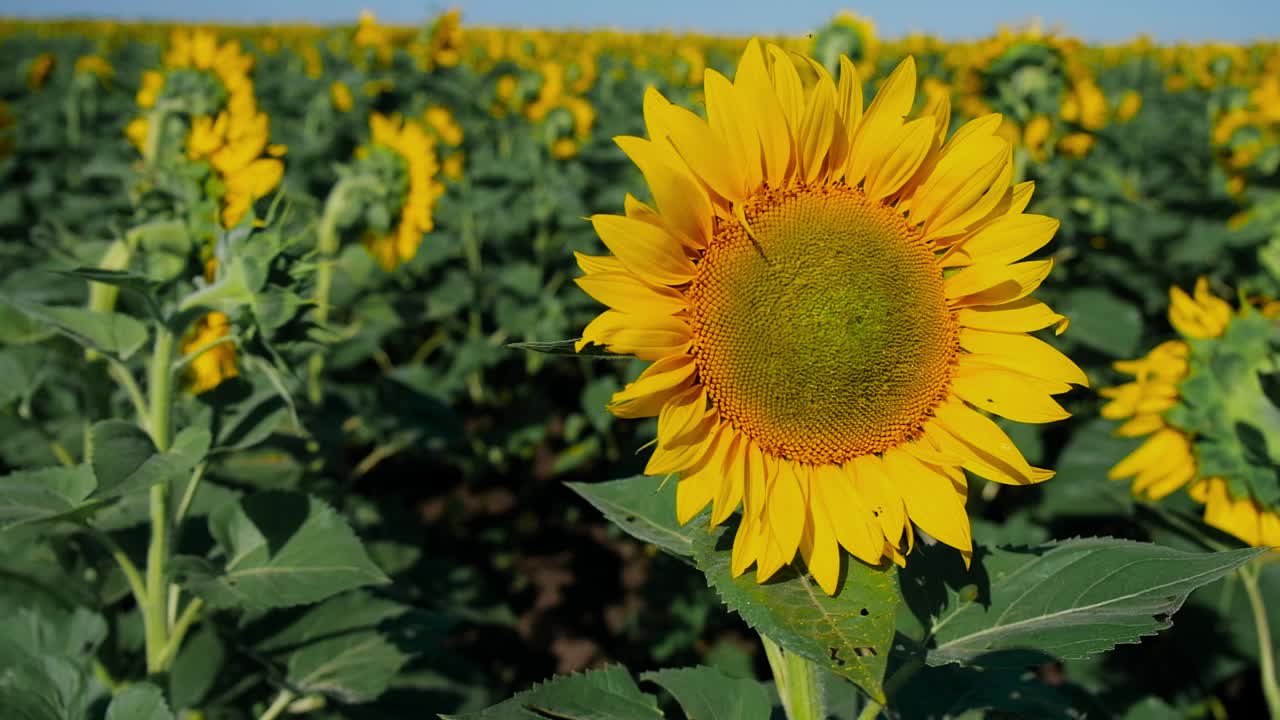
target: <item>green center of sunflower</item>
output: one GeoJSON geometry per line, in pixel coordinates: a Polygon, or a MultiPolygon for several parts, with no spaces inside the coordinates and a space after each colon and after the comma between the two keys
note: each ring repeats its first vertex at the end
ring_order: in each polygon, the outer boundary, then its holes
{"type": "Polygon", "coordinates": [[[744,210],[750,233],[738,222],[721,223],[688,291],[694,315],[694,352],[700,376],[722,415],[771,453],[811,464],[842,462],[861,455],[882,452],[917,436],[931,412],[947,395],[957,344],[956,324],[944,296],[942,274],[933,253],[892,209],[869,201],[857,190],[833,186],[763,191],[744,210]]]}

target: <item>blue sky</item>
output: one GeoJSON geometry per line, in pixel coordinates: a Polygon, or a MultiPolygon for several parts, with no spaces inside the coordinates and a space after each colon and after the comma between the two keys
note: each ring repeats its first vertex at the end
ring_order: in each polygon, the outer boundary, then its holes
{"type": "Polygon", "coordinates": [[[804,33],[820,25],[841,8],[851,8],[875,20],[882,36],[893,37],[917,30],[954,39],[987,35],[1000,23],[1023,23],[1038,16],[1046,26],[1056,26],[1091,41],[1119,41],[1144,31],[1162,42],[1280,40],[1280,0],[1082,0],[1033,3],[1008,0],[872,0],[854,3],[835,0],[791,0],[724,2],[697,0],[425,0],[220,0],[216,2],[174,2],[170,0],[0,0],[0,16],[79,16],[248,22],[270,21],[349,22],[366,6],[388,22],[414,23],[452,5],[462,8],[464,24],[552,27],[614,27],[626,29],[673,29],[735,34],[804,33]]]}

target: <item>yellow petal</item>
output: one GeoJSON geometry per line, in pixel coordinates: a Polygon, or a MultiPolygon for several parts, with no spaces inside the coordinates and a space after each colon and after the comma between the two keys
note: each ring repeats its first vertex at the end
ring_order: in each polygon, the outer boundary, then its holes
{"type": "Polygon", "coordinates": [[[1165,429],[1154,434],[1141,445],[1118,463],[1109,471],[1108,477],[1114,480],[1136,475],[1147,467],[1157,462],[1162,458],[1173,455],[1181,456],[1190,455],[1187,437],[1180,431],[1173,429],[1165,429]]]}
{"type": "MultiPolygon", "coordinates": [[[[658,210],[667,226],[685,246],[696,249],[704,248],[712,235],[712,206],[705,189],[686,168],[678,167],[663,156],[663,152],[658,150],[655,143],[639,138],[621,136],[614,138],[615,142],[640,169],[653,196],[658,210]]],[[[679,161],[673,148],[670,153],[679,161]]]]}
{"type": "Polygon", "coordinates": [[[838,586],[840,574],[840,560],[839,547],[833,527],[826,511],[814,508],[813,485],[815,481],[812,471],[805,471],[802,476],[806,492],[810,499],[810,510],[807,514],[800,545],[800,551],[810,573],[827,595],[835,595],[838,586]]]}
{"type": "Polygon", "coordinates": [[[668,287],[648,284],[630,272],[599,272],[575,279],[575,283],[596,300],[616,310],[630,314],[647,314],[674,315],[688,308],[682,294],[668,287]]]}
{"type": "Polygon", "coordinates": [[[825,167],[827,154],[836,130],[835,103],[835,88],[830,76],[822,76],[813,91],[799,127],[798,140],[800,171],[805,182],[812,183],[818,178],[825,167]]]}
{"type": "Polygon", "coordinates": [[[722,425],[713,436],[700,464],[682,475],[677,488],[677,519],[680,524],[685,524],[712,502],[723,478],[725,461],[734,431],[726,425],[722,425]]]}
{"type": "Polygon", "coordinates": [[[656,417],[667,403],[685,390],[697,368],[691,355],[671,355],[655,362],[636,379],[612,396],[609,410],[620,418],[656,417]]]}
{"type": "Polygon", "coordinates": [[[857,185],[865,178],[873,157],[872,150],[884,147],[887,140],[896,129],[902,125],[905,117],[910,111],[915,99],[916,69],[913,57],[907,56],[895,69],[885,81],[873,99],[855,133],[845,174],[846,183],[857,185]]]}
{"type": "Polygon", "coordinates": [[[745,516],[741,520],[736,533],[731,553],[731,573],[733,577],[738,577],[757,560],[762,549],[761,536],[759,530],[759,522],[745,516]]]}
{"type": "Polygon", "coordinates": [[[721,162],[737,164],[745,182],[744,191],[749,194],[758,188],[763,179],[760,140],[750,116],[744,111],[737,91],[731,82],[716,70],[708,68],[704,74],[704,83],[708,120],[711,127],[724,141],[730,149],[730,154],[721,162]]]}
{"type": "Polygon", "coordinates": [[[779,459],[765,505],[768,535],[776,545],[775,554],[767,552],[762,566],[757,569],[760,581],[766,580],[778,569],[793,559],[798,548],[808,508],[801,490],[797,464],[789,460],[779,459]]]}
{"type": "Polygon", "coordinates": [[[713,501],[713,509],[711,519],[711,526],[717,526],[726,521],[742,502],[746,467],[746,437],[735,431],[726,431],[731,435],[725,445],[717,491],[713,501]]]}
{"type": "Polygon", "coordinates": [[[994,263],[1011,263],[1022,259],[1046,245],[1056,232],[1060,224],[1058,220],[1047,216],[1021,214],[1003,216],[986,226],[958,245],[953,246],[957,259],[943,262],[943,267],[977,262],[994,263]],[[958,260],[968,260],[963,264],[958,260]]]}
{"type": "Polygon", "coordinates": [[[890,480],[901,495],[911,521],[934,538],[969,555],[972,551],[971,531],[965,507],[965,494],[948,476],[932,466],[919,462],[905,452],[890,450],[884,454],[884,464],[890,480]]]}
{"type": "Polygon", "coordinates": [[[835,465],[822,465],[815,468],[812,480],[813,499],[810,504],[812,512],[823,515],[832,526],[838,542],[857,558],[871,565],[879,565],[884,540],[883,533],[866,503],[858,495],[849,469],[835,465]]]}
{"type": "Polygon", "coordinates": [[[591,221],[598,235],[611,252],[620,259],[630,272],[655,284],[680,285],[692,280],[696,270],[693,264],[685,255],[676,240],[663,230],[643,221],[616,215],[593,215],[591,221]]]}
{"type": "Polygon", "coordinates": [[[615,353],[634,355],[639,359],[655,361],[671,355],[683,354],[689,348],[692,338],[691,330],[684,320],[668,316],[639,316],[629,315],[613,310],[606,310],[584,328],[583,335],[574,348],[579,351],[589,343],[600,345],[615,353]]]}
{"type": "Polygon", "coordinates": [[[842,55],[838,58],[840,67],[836,108],[848,132],[850,141],[861,121],[864,107],[862,80],[857,69],[847,56],[842,55]]]}
{"type": "Polygon", "coordinates": [[[894,134],[888,145],[892,149],[880,161],[869,167],[864,190],[869,200],[878,201],[898,191],[915,173],[931,148],[935,129],[935,119],[929,115],[905,124],[894,134]]]}
{"type": "Polygon", "coordinates": [[[774,89],[759,41],[753,37],[749,42],[740,60],[735,79],[735,86],[742,106],[751,109],[750,115],[754,118],[761,147],[766,180],[774,187],[780,187],[787,178],[792,158],[790,135],[779,99],[774,89]]]}
{"type": "Polygon", "coordinates": [[[993,367],[980,368],[959,366],[952,382],[952,391],[969,404],[1005,418],[1019,422],[1034,423],[1047,423],[1068,418],[1070,414],[1051,398],[1045,383],[1004,369],[993,367]]]}
{"type": "Polygon", "coordinates": [[[873,514],[877,519],[887,541],[892,546],[896,547],[902,538],[906,522],[906,514],[901,497],[894,489],[886,473],[881,459],[874,455],[864,455],[853,459],[849,466],[859,496],[865,499],[873,514]]]}
{"type": "Polygon", "coordinates": [[[1088,378],[1078,366],[1059,351],[1041,340],[1022,333],[995,332],[962,327],[959,334],[960,346],[972,353],[983,356],[982,360],[1006,366],[1028,375],[1088,387],[1088,378]]]}
{"type": "MultiPolygon", "coordinates": [[[[743,203],[747,194],[747,182],[739,163],[735,161],[728,144],[700,118],[685,109],[673,106],[668,110],[669,140],[681,157],[696,176],[720,196],[734,203],[743,203]]],[[[698,228],[709,238],[710,232],[709,217],[707,226],[698,228]]]]}
{"type": "Polygon", "coordinates": [[[974,137],[950,152],[945,151],[937,166],[916,194],[912,204],[911,217],[918,222],[922,222],[924,239],[942,237],[960,232],[995,206],[1007,187],[1007,179],[994,195],[989,195],[1009,166],[1011,149],[1008,143],[999,137],[974,137]]]}
{"type": "Polygon", "coordinates": [[[936,436],[945,448],[953,440],[961,445],[951,448],[965,456],[964,467],[992,481],[1008,484],[1020,485],[1031,484],[1036,481],[1033,469],[1013,442],[1002,429],[991,420],[967,407],[964,403],[947,402],[935,409],[936,423],[946,435],[936,436]]]}
{"type": "Polygon", "coordinates": [[[690,434],[697,430],[707,416],[707,398],[705,385],[697,384],[686,389],[671,399],[661,410],[658,417],[657,446],[665,448],[671,448],[693,441],[690,434]]]}
{"type": "Polygon", "coordinates": [[[1038,330],[1056,324],[1060,327],[1055,329],[1060,335],[1062,325],[1068,321],[1065,317],[1055,312],[1044,303],[1031,298],[1025,298],[1013,302],[992,307],[969,307],[959,308],[956,312],[957,321],[963,327],[1004,332],[1029,332],[1038,330]]]}
{"type": "Polygon", "coordinates": [[[1022,299],[1038,288],[1052,269],[1053,259],[1028,261],[1007,265],[976,264],[963,269],[946,279],[944,285],[946,296],[951,302],[952,307],[969,307],[983,305],[1001,305],[1022,299]]]}
{"type": "Polygon", "coordinates": [[[794,145],[798,139],[801,122],[805,111],[804,90],[795,66],[789,56],[778,46],[770,44],[767,48],[774,87],[794,145]]]}

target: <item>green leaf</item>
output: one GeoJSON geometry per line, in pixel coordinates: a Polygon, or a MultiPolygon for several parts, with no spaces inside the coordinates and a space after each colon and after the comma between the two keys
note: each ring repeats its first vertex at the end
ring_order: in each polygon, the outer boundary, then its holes
{"type": "Polygon", "coordinates": [[[1060,311],[1070,317],[1072,325],[1069,337],[1073,340],[1114,357],[1127,358],[1136,355],[1143,328],[1142,314],[1139,308],[1118,298],[1106,290],[1098,288],[1084,288],[1074,290],[1067,295],[1060,311]]]}
{"type": "Polygon", "coordinates": [[[589,357],[622,360],[630,360],[634,356],[613,353],[609,352],[602,347],[594,344],[589,344],[580,351],[575,350],[576,339],[555,341],[535,341],[508,343],[507,347],[515,349],[557,355],[585,356],[589,357]]]}
{"type": "Polygon", "coordinates": [[[153,485],[172,482],[189,474],[196,464],[202,460],[208,448],[209,434],[207,430],[196,428],[185,428],[175,439],[170,451],[158,454],[150,437],[133,423],[117,420],[107,420],[96,423],[91,429],[88,446],[88,461],[92,464],[97,481],[97,489],[92,496],[97,499],[107,499],[147,490],[153,485]]]}
{"type": "Polygon", "coordinates": [[[66,657],[44,655],[24,658],[6,666],[4,672],[0,672],[0,706],[4,711],[5,720],[79,720],[85,717],[93,697],[92,677],[74,661],[66,657]]]}
{"type": "Polygon", "coordinates": [[[157,451],[149,435],[140,429],[136,424],[120,420],[105,420],[94,424],[90,430],[86,461],[92,465],[100,493],[111,493],[119,486],[130,481],[132,477],[157,451]]]}
{"type": "Polygon", "coordinates": [[[1111,468],[1142,443],[1142,438],[1118,438],[1112,433],[1118,425],[1113,420],[1097,419],[1075,430],[1054,466],[1057,473],[1052,482],[1042,483],[1043,500],[1035,510],[1042,518],[1067,514],[1082,515],[1096,515],[1132,512],[1134,501],[1128,483],[1110,480],[1106,477],[1111,468]]]}
{"type": "Polygon", "coordinates": [[[267,492],[226,504],[209,514],[208,529],[227,558],[225,566],[219,569],[203,558],[186,556],[175,559],[175,572],[180,583],[218,608],[268,609],[317,602],[338,593],[364,586],[389,582],[385,575],[375,566],[351,528],[332,508],[315,497],[283,492],[267,492]]]}
{"type": "Polygon", "coordinates": [[[1178,717],[1177,711],[1158,697],[1149,697],[1127,708],[1121,720],[1165,720],[1169,718],[1178,717]]]}
{"type": "Polygon", "coordinates": [[[186,638],[168,673],[168,694],[174,708],[197,707],[204,701],[220,675],[227,660],[227,651],[217,631],[205,622],[186,638]]]}
{"type": "Polygon", "coordinates": [[[644,673],[640,676],[642,680],[653,682],[668,691],[679,703],[686,717],[692,720],[769,720],[772,708],[772,701],[764,685],[753,679],[728,677],[716,669],[704,666],[690,668],[668,669],[644,673]]]}
{"type": "Polygon", "coordinates": [[[192,248],[192,239],[184,223],[180,220],[164,220],[149,223],[132,228],[127,232],[131,243],[137,245],[142,251],[142,259],[146,276],[156,282],[166,282],[177,278],[187,266],[192,248]]]}
{"type": "Polygon", "coordinates": [[[114,697],[107,709],[105,720],[173,720],[174,716],[170,710],[160,689],[149,683],[143,682],[129,686],[114,697]]]}
{"type": "Polygon", "coordinates": [[[160,284],[153,279],[126,270],[91,267],[77,267],[70,270],[56,271],[60,274],[72,277],[76,277],[95,282],[131,290],[144,294],[148,293],[160,284]]]}
{"type": "Polygon", "coordinates": [[[551,717],[560,720],[629,720],[658,719],[663,717],[657,706],[655,698],[642,692],[628,671],[620,665],[577,675],[556,678],[538,685],[501,703],[477,712],[453,716],[442,716],[449,720],[544,720],[551,717]]]}
{"type": "Polygon", "coordinates": [[[147,341],[148,333],[146,326],[138,320],[125,314],[112,312],[97,312],[77,307],[61,307],[33,304],[0,297],[0,301],[5,301],[29,317],[48,324],[55,330],[85,347],[116,356],[123,360],[129,358],[147,341]]]}
{"type": "Polygon", "coordinates": [[[288,685],[309,694],[324,694],[345,703],[369,702],[383,693],[405,664],[416,654],[438,646],[447,632],[447,624],[442,618],[358,591],[335,597],[312,609],[288,627],[262,644],[259,649],[265,656],[284,655],[288,685]]]}
{"type": "Polygon", "coordinates": [[[52,608],[44,608],[38,611],[31,608],[22,608],[12,615],[0,619],[0,636],[8,645],[10,650],[15,649],[23,656],[32,656],[53,654],[74,657],[88,657],[94,654],[107,636],[108,628],[102,616],[85,608],[78,607],[68,611],[52,608]]]}
{"type": "MultiPolygon", "coordinates": [[[[0,350],[0,378],[5,379],[0,385],[0,408],[13,401],[30,398],[46,377],[47,349],[36,347],[19,347],[0,350]]],[[[0,317],[0,324],[5,321],[0,317]]]]}
{"type": "Polygon", "coordinates": [[[786,567],[765,583],[757,583],[753,572],[732,578],[730,564],[731,532],[723,528],[693,534],[694,560],[729,608],[739,613],[748,624],[786,650],[803,656],[822,667],[852,681],[879,702],[885,701],[882,684],[894,632],[896,612],[900,602],[895,568],[879,569],[846,557],[845,570],[837,595],[829,596],[807,575],[799,574],[794,567],[786,567]]]}
{"type": "Polygon", "coordinates": [[[90,511],[98,504],[88,501],[96,486],[93,470],[88,464],[66,467],[53,467],[12,473],[0,479],[0,531],[20,526],[59,520],[68,520],[90,511]]]}
{"type": "Polygon", "coordinates": [[[78,720],[83,717],[94,698],[101,690],[90,674],[90,664],[107,634],[107,624],[101,616],[82,608],[71,610],[23,608],[0,621],[0,707],[5,720],[78,720]]]}
{"type": "Polygon", "coordinates": [[[970,576],[973,585],[949,590],[945,604],[929,627],[927,663],[969,662],[981,654],[999,650],[1024,649],[1043,651],[1065,659],[1081,658],[1165,629],[1192,590],[1222,577],[1264,551],[1250,548],[1217,553],[1188,552],[1152,544],[1107,538],[1067,540],[1030,548],[1002,549],[976,554],[970,576]]]}
{"type": "Polygon", "coordinates": [[[682,527],[676,520],[676,483],[659,477],[634,476],[629,478],[599,483],[580,483],[570,482],[565,484],[584,498],[624,531],[643,542],[651,543],[676,556],[693,557],[693,537],[697,533],[695,520],[682,527]]]}
{"type": "Polygon", "coordinates": [[[1056,662],[1054,658],[1041,653],[1007,652],[978,657],[973,668],[953,664],[937,667],[924,667],[915,672],[894,696],[893,707],[899,717],[938,720],[969,717],[982,718],[1024,718],[1028,720],[1071,720],[1110,716],[1086,692],[1061,679],[1051,684],[1036,670],[1056,662]]]}

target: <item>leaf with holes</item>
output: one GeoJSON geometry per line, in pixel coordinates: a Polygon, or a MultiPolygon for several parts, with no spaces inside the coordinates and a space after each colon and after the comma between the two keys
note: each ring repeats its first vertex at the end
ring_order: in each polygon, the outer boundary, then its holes
{"type": "Polygon", "coordinates": [[[792,567],[785,568],[764,584],[757,583],[752,571],[735,578],[730,573],[732,529],[721,528],[709,533],[695,533],[693,542],[694,560],[727,605],[750,625],[788,651],[800,654],[830,671],[847,678],[878,701],[884,702],[882,683],[894,634],[896,612],[900,601],[895,568],[879,569],[849,558],[837,595],[829,596],[806,574],[800,574],[792,567]]]}
{"type": "Polygon", "coordinates": [[[1064,541],[1030,548],[1000,549],[977,554],[970,575],[972,585],[950,590],[928,631],[926,661],[932,665],[970,661],[982,654],[1000,650],[1025,649],[1046,652],[1065,659],[1082,658],[1169,628],[1171,615],[1179,609],[1191,591],[1226,575],[1265,550],[1251,548],[1214,553],[1189,552],[1153,544],[1107,538],[1091,538],[1064,541]]]}
{"type": "Polygon", "coordinates": [[[676,520],[676,482],[657,477],[637,476],[630,478],[598,483],[565,483],[573,490],[602,512],[606,517],[635,538],[653,544],[678,557],[688,557],[693,555],[692,539],[702,525],[696,519],[682,527],[676,520]]]}

